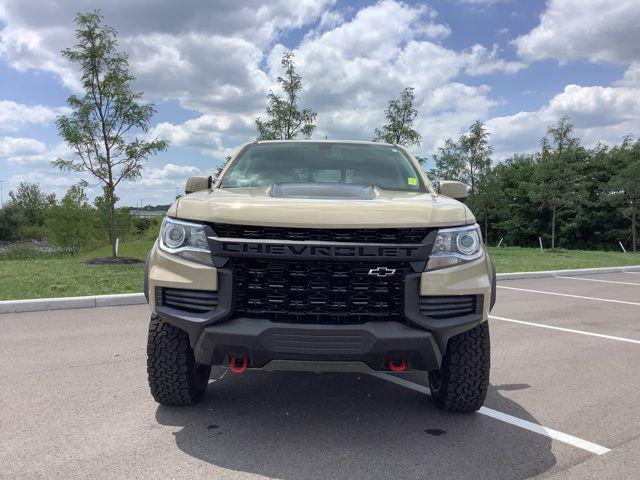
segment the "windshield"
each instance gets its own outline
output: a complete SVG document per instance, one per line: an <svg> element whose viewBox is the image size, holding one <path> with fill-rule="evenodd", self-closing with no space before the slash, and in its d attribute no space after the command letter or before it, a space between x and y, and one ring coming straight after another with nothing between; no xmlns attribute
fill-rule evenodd
<svg viewBox="0 0 640 480"><path fill-rule="evenodd" d="M221 184L222 188L269 186L275 183L338 183L358 185L373 185L384 189L422 192L427 191L412 162L399 148L387 145L375 145L321 142L289 143L251 144L240 153L223 178Z"/></svg>

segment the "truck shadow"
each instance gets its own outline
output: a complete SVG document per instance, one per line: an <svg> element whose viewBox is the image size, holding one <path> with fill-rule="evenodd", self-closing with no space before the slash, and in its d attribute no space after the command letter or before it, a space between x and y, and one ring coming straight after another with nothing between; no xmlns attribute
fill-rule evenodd
<svg viewBox="0 0 640 480"><path fill-rule="evenodd" d="M464 478L523 479L546 471L556 464L550 439L479 414L462 415L445 413L436 409L425 395L371 376L354 374L270 373L251 372L239 377L228 375L211 385L201 404L186 408L158 407L156 417L160 424L183 427L175 435L176 445L186 454L223 468L284 479L396 479L425 478L458 479ZM532 422L537 422L524 408L500 394L500 390L527 388L526 384L490 388L488 403L504 412Z"/></svg>

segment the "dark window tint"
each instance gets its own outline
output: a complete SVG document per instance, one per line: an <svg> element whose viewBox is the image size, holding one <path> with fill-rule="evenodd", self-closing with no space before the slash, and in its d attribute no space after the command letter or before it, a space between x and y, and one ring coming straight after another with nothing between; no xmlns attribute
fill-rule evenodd
<svg viewBox="0 0 640 480"><path fill-rule="evenodd" d="M244 149L223 178L221 186L229 188L239 187L267 186L276 183L341 183L359 185L371 185L390 190L425 191L425 187L409 158L398 148L386 145L375 145L319 142L289 143L252 144Z"/></svg>

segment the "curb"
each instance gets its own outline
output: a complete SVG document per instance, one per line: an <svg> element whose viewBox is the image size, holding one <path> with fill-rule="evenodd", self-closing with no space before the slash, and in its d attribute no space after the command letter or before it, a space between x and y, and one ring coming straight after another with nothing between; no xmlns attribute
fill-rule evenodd
<svg viewBox="0 0 640 480"><path fill-rule="evenodd" d="M578 269L556 270L548 271L526 272L503 273L496 275L497 280L510 280L523 279L542 278L553 277L557 275L577 276L593 274L616 273L631 271L640 271L640 266L623 266L621 267L612 267L594 268Z"/></svg>
<svg viewBox="0 0 640 480"><path fill-rule="evenodd" d="M123 294L87 296L54 298L34 299L0 301L0 314L5 313L31 312L38 311L65 309L87 308L130 305L143 304L147 303L145 297L142 293Z"/></svg>
<svg viewBox="0 0 640 480"><path fill-rule="evenodd" d="M0 301L0 314L7 313L13 313L68 309L134 305L148 303L143 293L122 294L51 298ZM576 276L603 273L616 273L628 271L640 271L640 266L625 266L621 267L614 267L579 269L562 270L531 272L522 272L497 274L497 280L510 280L552 277L558 275L567 275Z"/></svg>

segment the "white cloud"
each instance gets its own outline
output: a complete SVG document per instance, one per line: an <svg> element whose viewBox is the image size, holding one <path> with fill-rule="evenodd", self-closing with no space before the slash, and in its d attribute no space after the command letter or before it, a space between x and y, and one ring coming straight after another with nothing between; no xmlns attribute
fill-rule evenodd
<svg viewBox="0 0 640 480"><path fill-rule="evenodd" d="M30 167L45 165L58 158L69 155L70 151L64 143L60 143L49 149L43 142L33 138L15 137L6 136L8 137L0 137L0 158L4 159L9 165L18 166L32 166Z"/></svg>
<svg viewBox="0 0 640 480"><path fill-rule="evenodd" d="M4 136L6 137L0 137L0 157L7 158L17 156L38 154L46 151L46 147L44 143L32 138L16 137Z"/></svg>
<svg viewBox="0 0 640 480"><path fill-rule="evenodd" d="M0 131L16 131L28 125L43 124L47 124L54 121L58 115L67 111L66 107L58 108L53 108L41 105L33 105L31 106L22 104L9 100L0 100Z"/></svg>
<svg viewBox="0 0 640 480"><path fill-rule="evenodd" d="M183 186L189 176L203 175L203 172L198 167L186 165L177 165L169 163L160 168L146 168L139 183L145 186L173 186L178 185Z"/></svg>
<svg viewBox="0 0 640 480"><path fill-rule="evenodd" d="M305 87L301 102L318 112L319 137L326 134L331 138L371 138L374 128L382 123L387 100L398 96L405 87L410 85L416 88L416 107L420 113L417 124L424 140L424 148L428 153L443 135L456 135L460 129L477 119L486 117L490 108L496 104L489 96L489 88L485 86L471 87L454 80L461 74L482 75L494 72L512 73L525 66L519 62L508 62L499 58L497 46L489 50L479 44L463 52L446 48L431 40L426 30L434 24L435 13L432 9L386 0L360 10L351 20L320 34L306 37L295 50L297 64L302 74ZM269 78L273 80L279 73L279 60L284 47L276 46L269 55Z"/></svg>
<svg viewBox="0 0 640 480"><path fill-rule="evenodd" d="M244 115L216 115L206 114L179 124L173 124L169 122L165 122L155 125L148 133L148 138L158 137L169 141L171 146L184 147L198 149L201 153L219 158L223 158L228 153L228 149L224 148L222 144L222 136L242 142L246 137L254 134L255 130L254 121L252 117Z"/></svg>
<svg viewBox="0 0 640 480"><path fill-rule="evenodd" d="M514 42L521 57L528 61L552 58L564 62L574 59L585 58L595 62L600 61L623 63L640 60L640 44L638 35L640 22L640 2L636 0L550 0L541 16L539 25L527 34L519 37Z"/></svg>
<svg viewBox="0 0 640 480"><path fill-rule="evenodd" d="M619 87L581 86L572 84L565 87L564 91L553 97L548 104L536 111L522 112L513 115L493 118L487 122L487 127L491 134L491 141L503 157L518 152L532 151L538 148L540 140L545 133L547 126L554 124L564 115L568 115L576 128L576 135L582 139L585 145L592 146L600 141L614 143L620 141L623 135L637 133L637 120L640 116L640 88Z"/></svg>
<svg viewBox="0 0 640 480"><path fill-rule="evenodd" d="M636 87L640 87L640 62L633 62L628 68L625 72L622 79L619 80L615 85L621 86Z"/></svg>
<svg viewBox="0 0 640 480"><path fill-rule="evenodd" d="M32 69L54 73L69 89L79 90L79 79L77 70L60 56L60 50L74 44L73 12L86 12L99 7L104 15L105 23L117 27L121 47L128 51L133 72L139 77L138 86L152 99L174 98L187 108L205 111L222 107L232 109L251 109L257 106L267 87L265 75L259 68L263 52L281 33L317 21L334 0L289 0L229 2L222 0L204 2L192 0L151 5L148 0L133 0L126 2L113 2L52 0L44 3L27 0L6 0L0 13L0 21L6 25L0 32L0 54L14 68L20 71Z"/></svg>
<svg viewBox="0 0 640 480"><path fill-rule="evenodd" d="M509 74L515 73L527 67L523 62L511 61L507 61L499 57L499 47L495 43L490 51L482 45L477 44L472 46L469 53L467 53L468 61L468 65L465 72L472 76L483 75L498 72Z"/></svg>

